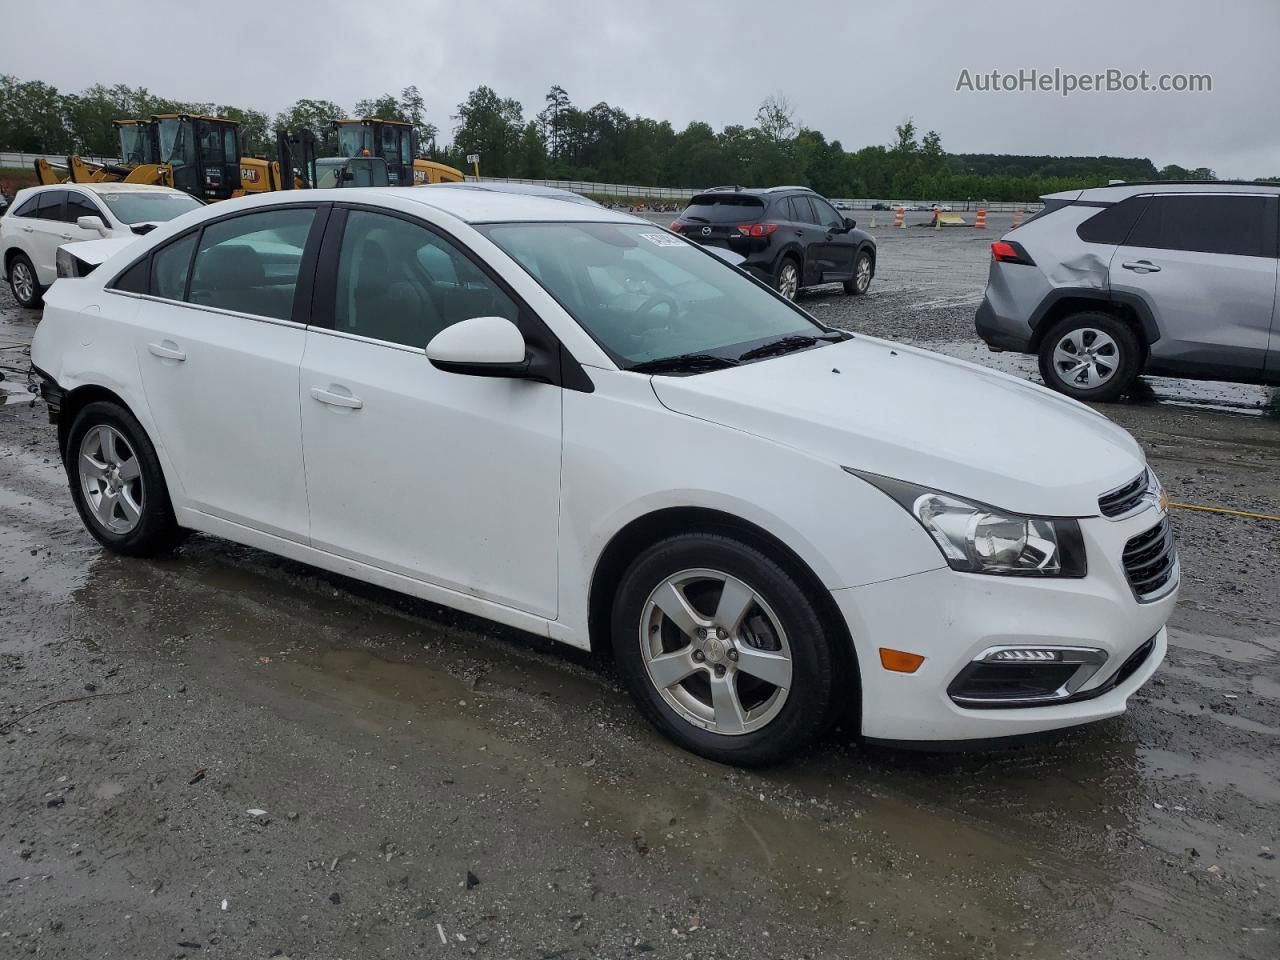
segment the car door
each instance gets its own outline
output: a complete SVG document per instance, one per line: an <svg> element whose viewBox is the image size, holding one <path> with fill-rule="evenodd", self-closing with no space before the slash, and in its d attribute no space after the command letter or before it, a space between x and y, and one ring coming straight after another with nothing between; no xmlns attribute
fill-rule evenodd
<svg viewBox="0 0 1280 960"><path fill-rule="evenodd" d="M824 275L822 279L826 281L844 280L853 276L856 251L856 241L845 226L843 217L828 201L812 195L809 200L813 207L817 222L823 230L820 240Z"/></svg>
<svg viewBox="0 0 1280 960"><path fill-rule="evenodd" d="M1159 338L1151 345L1150 370L1207 377L1260 376L1264 368L1276 298L1277 274L1275 197L1216 194L1154 194L1110 262L1109 276L1112 293L1139 297L1148 304L1159 328Z"/></svg>
<svg viewBox="0 0 1280 960"><path fill-rule="evenodd" d="M151 256L147 291L134 320L136 351L148 407L162 446L176 474L184 505L213 517L298 542L306 542L308 521L297 397L298 372L305 343L313 266L328 206L291 204L267 209L257 208L203 224L156 249Z"/></svg>
<svg viewBox="0 0 1280 960"><path fill-rule="evenodd" d="M63 218L67 191L63 189L50 189L37 194L35 210L24 218L19 230L20 243L33 263L39 284L47 286L56 279L56 251L60 245L73 239Z"/></svg>
<svg viewBox="0 0 1280 960"><path fill-rule="evenodd" d="M823 241L826 231L818 224L816 212L805 195L793 195L786 199L792 222L791 227L795 237L803 250L803 274L802 285L813 285L821 282L821 276L825 269L823 257Z"/></svg>
<svg viewBox="0 0 1280 960"><path fill-rule="evenodd" d="M561 389L547 383L445 373L426 360L424 346L440 329L469 317L498 315L517 321L524 331L537 322L498 279L447 236L410 217L352 207L334 212L321 262L315 325L308 331L299 387L312 546L367 564L551 619L557 612L557 547L561 446Z"/></svg>

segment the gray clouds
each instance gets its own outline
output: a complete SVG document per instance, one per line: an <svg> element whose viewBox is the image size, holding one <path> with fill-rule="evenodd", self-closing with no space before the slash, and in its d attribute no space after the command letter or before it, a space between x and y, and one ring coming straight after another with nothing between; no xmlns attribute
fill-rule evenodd
<svg viewBox="0 0 1280 960"><path fill-rule="evenodd" d="M66 0L56 5L9 3L2 71L74 91L96 82L143 85L164 96L279 111L300 97L331 99L349 107L358 99L416 84L425 95L430 118L449 140L456 103L482 82L524 103L526 118L540 110L546 89L559 82L582 108L600 101L682 127L690 121L750 124L760 102L772 92L788 96L800 120L850 149L891 140L894 125L910 114L922 129L938 129L949 152L1148 156L1158 165L1210 166L1223 176L1280 175L1280 130L1274 105L1280 69L1273 47L1280 34L1280 2L1248 0L1216 5L1085 0L1068 5L923 2L908 3L667 0L534 3L491 0L475 4L429 0L388 4L311 0L295 4L240 4L220 8L249 11L241 22L213 22L209 3L159 5L134 0ZM959 74L1056 68L1073 72L1208 73L1214 79L1211 93L956 93Z"/></svg>

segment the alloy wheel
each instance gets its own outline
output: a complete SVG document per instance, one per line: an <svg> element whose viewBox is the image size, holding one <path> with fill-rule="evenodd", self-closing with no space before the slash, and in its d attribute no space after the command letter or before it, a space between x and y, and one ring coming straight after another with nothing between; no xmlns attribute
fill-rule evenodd
<svg viewBox="0 0 1280 960"><path fill-rule="evenodd" d="M144 505L144 491L140 462L131 446L121 433L112 426L100 423L86 433L80 445L77 468L86 504L100 525L113 534L122 535L130 533L140 522Z"/></svg>
<svg viewBox="0 0 1280 960"><path fill-rule="evenodd" d="M1086 389L1097 388L1111 379L1119 369L1121 358L1120 350L1115 340L1105 332L1092 327L1083 327L1068 331L1063 335L1054 349L1052 362L1055 370L1063 381L1070 385Z"/></svg>
<svg viewBox="0 0 1280 960"><path fill-rule="evenodd" d="M701 568L681 571L663 580L652 592L643 606L639 631L641 653L649 679L670 708L688 723L717 734L736 736L757 731L776 718L786 702L792 685L793 665L790 647L779 620L761 595L742 580L720 571Z"/></svg>
<svg viewBox="0 0 1280 960"><path fill-rule="evenodd" d="M12 266L11 281L15 295L24 305L29 303L34 299L35 281L30 269L24 261L20 260Z"/></svg>
<svg viewBox="0 0 1280 960"><path fill-rule="evenodd" d="M856 269L855 278L856 289L861 293L865 293L869 287L871 279L871 259L865 255L859 258Z"/></svg>
<svg viewBox="0 0 1280 960"><path fill-rule="evenodd" d="M793 261L787 260L782 265L779 276L778 289L780 294L789 300L794 300L798 291L798 271Z"/></svg>

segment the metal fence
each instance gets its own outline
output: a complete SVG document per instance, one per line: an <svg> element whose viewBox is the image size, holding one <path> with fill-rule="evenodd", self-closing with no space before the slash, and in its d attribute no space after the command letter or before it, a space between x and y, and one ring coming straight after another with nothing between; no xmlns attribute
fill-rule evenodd
<svg viewBox="0 0 1280 960"><path fill-rule="evenodd" d="M647 198L660 199L687 200L702 190L691 188L674 188L564 180L546 180L523 178L480 177L479 182L514 183L546 186L598 196L641 199ZM989 212L1036 211L1043 205L1038 200L1022 202L985 201L978 199L940 200L936 202L955 211L974 211L981 207ZM871 209L876 204L888 204L895 209L900 204L909 207L931 207L935 201L911 200L890 201L870 198L833 198L833 202L847 204L854 209ZM478 178L468 175L465 180L475 182Z"/></svg>
<svg viewBox="0 0 1280 960"><path fill-rule="evenodd" d="M693 188L677 188L621 184L574 180L554 180L519 178L479 177L480 182L503 182L546 186L604 197L685 201L701 191ZM1037 201L1019 202L984 202L978 199L936 201L957 211L972 211L981 206L990 212L1035 211L1042 205ZM66 166L66 156L5 152L0 152L0 167L30 169L36 159L44 159L57 166ZM891 201L866 198L830 198L856 209L871 209L873 204ZM895 207L901 202L909 207L931 205L934 201L904 200L891 202ZM84 157L87 162L115 164L120 162L118 158ZM476 181L475 177L468 175L465 180Z"/></svg>

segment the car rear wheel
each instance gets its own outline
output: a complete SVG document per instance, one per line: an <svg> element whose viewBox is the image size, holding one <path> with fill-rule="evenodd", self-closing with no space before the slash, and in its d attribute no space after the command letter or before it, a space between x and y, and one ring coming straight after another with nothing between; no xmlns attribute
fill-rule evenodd
<svg viewBox="0 0 1280 960"><path fill-rule="evenodd" d="M1094 402L1112 402L1128 390L1141 372L1142 348L1131 326L1109 314L1089 311L1069 316L1055 324L1044 337L1039 350L1039 367L1045 383L1054 389L1078 400Z"/></svg>
<svg viewBox="0 0 1280 960"><path fill-rule="evenodd" d="M87 529L102 545L115 552L136 556L150 556L170 550L180 542L184 533L177 524L156 452L139 423L128 410L113 402L104 401L87 404L76 417L67 438L64 463L75 505Z"/></svg>
<svg viewBox="0 0 1280 960"><path fill-rule="evenodd" d="M25 254L18 254L10 266L9 279L11 290L15 299L21 306L29 308L38 308L42 302L42 294L33 265Z"/></svg>
<svg viewBox="0 0 1280 960"><path fill-rule="evenodd" d="M775 289L788 300L794 301L800 287L800 277L799 266L796 260L790 256L785 256L780 262L775 279Z"/></svg>
<svg viewBox="0 0 1280 960"><path fill-rule="evenodd" d="M845 281L843 285L846 293L850 295L861 295L866 293L872 278L872 260L870 254L864 251L859 253L855 261L855 269L853 278Z"/></svg>
<svg viewBox="0 0 1280 960"><path fill-rule="evenodd" d="M617 666L641 711L663 734L686 749L715 761L750 766L770 764L792 755L825 730L832 720L835 684L851 680L835 675L830 633L807 593L784 568L756 548L722 535L691 532L663 540L641 553L624 576L617 591L611 625Z"/></svg>

